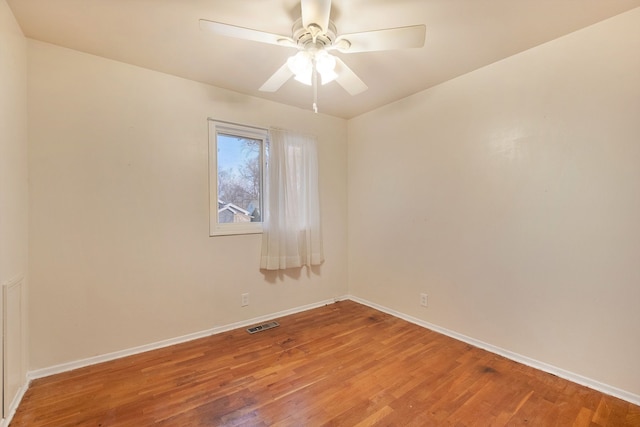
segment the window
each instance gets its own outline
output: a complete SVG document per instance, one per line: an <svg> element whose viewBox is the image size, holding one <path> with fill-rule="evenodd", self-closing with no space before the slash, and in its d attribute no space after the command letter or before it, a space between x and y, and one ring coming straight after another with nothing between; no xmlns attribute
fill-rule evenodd
<svg viewBox="0 0 640 427"><path fill-rule="evenodd" d="M210 182L210 235L250 234L262 232L262 223L265 163L268 143L268 133L266 129L210 120L209 125L209 160Z"/></svg>

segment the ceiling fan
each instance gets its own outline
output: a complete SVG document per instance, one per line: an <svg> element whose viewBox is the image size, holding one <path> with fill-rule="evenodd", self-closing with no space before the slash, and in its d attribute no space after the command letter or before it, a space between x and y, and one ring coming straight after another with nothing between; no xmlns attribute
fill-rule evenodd
<svg viewBox="0 0 640 427"><path fill-rule="evenodd" d="M425 40L425 25L417 25L338 35L335 25L330 19L331 0L301 0L301 17L293 23L291 36L285 36L203 19L200 20L200 27L219 35L288 47L297 48L298 52L287 60L258 90L268 92L275 92L292 77L301 82L314 87L314 99L313 108L317 113L317 83L319 74L322 85L334 80L350 94L355 95L364 91L369 87L339 58L329 52L336 51L344 54L422 47Z"/></svg>

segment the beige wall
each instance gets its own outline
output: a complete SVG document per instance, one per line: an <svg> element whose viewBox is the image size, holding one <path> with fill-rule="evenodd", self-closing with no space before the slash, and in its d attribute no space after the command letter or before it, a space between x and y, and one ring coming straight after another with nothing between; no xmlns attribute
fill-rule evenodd
<svg viewBox="0 0 640 427"><path fill-rule="evenodd" d="M10 326L5 335L4 327L0 327L0 331L6 336L9 345L1 351L3 366L7 368L4 374L4 400L5 416L16 394L26 381L25 374L27 364L26 341L26 302L28 242L28 178L27 155L27 46L26 41L9 8L4 0L0 0L0 284L15 283L22 282L22 286L17 288L18 296L10 299ZM0 289L0 320L3 316L2 309L2 289Z"/></svg>
<svg viewBox="0 0 640 427"><path fill-rule="evenodd" d="M30 268L32 281L31 318L32 333L30 369L38 369L177 337L333 298L347 293L346 213L346 121L234 93L229 91L38 42L29 41L30 198ZM316 134L319 139L320 175L326 261L318 273L301 272L300 277L264 275L259 271L260 235L208 237L208 130L207 117L265 127L272 125ZM250 292L250 306L240 307L240 294Z"/></svg>
<svg viewBox="0 0 640 427"><path fill-rule="evenodd" d="M0 237L0 283L27 273L27 123L26 90L26 41L9 8L4 0L0 0Z"/></svg>
<svg viewBox="0 0 640 427"><path fill-rule="evenodd" d="M640 8L502 61L349 121L349 287L354 295L442 327L556 367L640 395L640 306ZM419 307L420 292L429 294L429 308Z"/></svg>

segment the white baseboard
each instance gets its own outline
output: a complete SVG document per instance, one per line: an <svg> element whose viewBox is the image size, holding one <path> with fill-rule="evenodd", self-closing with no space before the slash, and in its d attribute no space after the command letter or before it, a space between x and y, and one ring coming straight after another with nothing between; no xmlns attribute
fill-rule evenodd
<svg viewBox="0 0 640 427"><path fill-rule="evenodd" d="M302 306L234 323L182 336L102 355L61 364L46 368L34 370L27 373L27 380L30 381L35 379L65 372L84 367L133 355L182 343L205 337L252 325L276 318L305 311L332 303L346 298L345 296L336 298Z"/></svg>
<svg viewBox="0 0 640 427"><path fill-rule="evenodd" d="M517 362L554 375L567 380L615 397L619 398L636 405L640 405L640 395L635 394L600 382L551 365L510 351L475 339L405 314L349 294L346 298L415 324L442 334Z"/></svg>

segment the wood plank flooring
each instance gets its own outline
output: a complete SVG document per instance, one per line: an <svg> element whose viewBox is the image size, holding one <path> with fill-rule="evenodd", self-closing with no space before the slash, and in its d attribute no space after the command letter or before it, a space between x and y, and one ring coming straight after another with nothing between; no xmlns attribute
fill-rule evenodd
<svg viewBox="0 0 640 427"><path fill-rule="evenodd" d="M280 327L251 335L241 329L33 381L10 426L78 426L380 426L640 426L640 407L530 368L351 301L345 301L278 319Z"/></svg>

